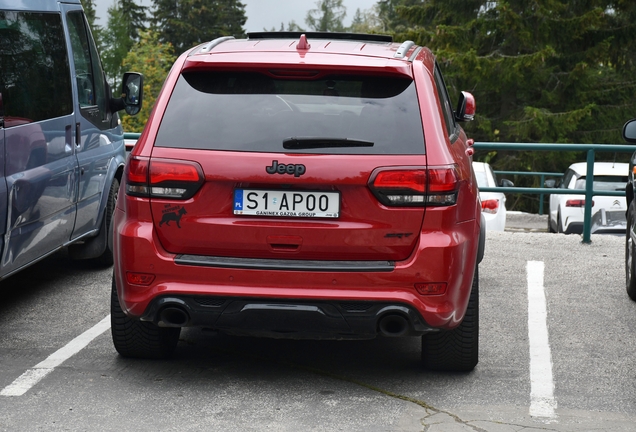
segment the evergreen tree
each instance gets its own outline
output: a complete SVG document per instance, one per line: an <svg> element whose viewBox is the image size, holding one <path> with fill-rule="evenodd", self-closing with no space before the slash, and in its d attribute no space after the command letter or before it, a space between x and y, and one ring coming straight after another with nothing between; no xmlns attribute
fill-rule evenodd
<svg viewBox="0 0 636 432"><path fill-rule="evenodd" d="M108 8L108 19L106 28L102 35L102 60L106 74L113 88L117 88L119 82L125 70L122 64L123 60L131 49L134 44L139 40L139 35L146 27L146 7L137 5L134 0L117 0L112 6Z"/></svg>
<svg viewBox="0 0 636 432"><path fill-rule="evenodd" d="M122 115L122 124L126 132L141 132L145 125L153 108L164 81L175 59L171 45L160 42L158 33L151 31L140 30L140 40L134 44L123 60L123 69L138 72L144 74L144 95L143 106L139 114L135 116L130 116L124 113Z"/></svg>
<svg viewBox="0 0 636 432"><path fill-rule="evenodd" d="M278 30L274 27L268 30L264 28L263 30L265 31L276 32L282 32L286 31L295 32L304 32L305 30L298 25L295 21L296 20L293 20L288 23L287 28L285 28L284 23L281 22L280 28Z"/></svg>
<svg viewBox="0 0 636 432"><path fill-rule="evenodd" d="M96 15L94 0L81 0L81 3L85 13L86 17L91 28L91 31L94 26L97 18Z"/></svg>
<svg viewBox="0 0 636 432"><path fill-rule="evenodd" d="M378 14L378 7L377 7L364 11L357 9L348 31L355 33L378 33L385 32L383 24L380 20Z"/></svg>
<svg viewBox="0 0 636 432"><path fill-rule="evenodd" d="M295 21L296 20L293 20L288 23L287 31L306 31L298 25Z"/></svg>
<svg viewBox="0 0 636 432"><path fill-rule="evenodd" d="M379 0L376 5L378 19L381 23L380 28L382 32L391 31L395 32L399 31L403 31L408 27L409 23L408 19L402 18L398 13L400 7L416 5L422 3L422 0Z"/></svg>
<svg viewBox="0 0 636 432"><path fill-rule="evenodd" d="M476 121L466 125L470 135L479 141L566 143L621 143L621 127L633 114L633 96L636 86L633 63L636 34L634 2L623 0L507 0L495 1L473 0L425 0L413 5L396 7L397 16L408 23L408 28L398 31L397 40L411 40L430 47L437 56L452 94L456 97L459 90L473 91L477 102ZM489 154L497 169L562 172L570 163L585 156L580 154L517 152L507 155Z"/></svg>
<svg viewBox="0 0 636 432"><path fill-rule="evenodd" d="M136 4L134 0L119 0L119 7L126 23L128 30L128 34L129 38L136 42L139 40L139 32L146 29L146 23L148 19L147 14L147 7Z"/></svg>
<svg viewBox="0 0 636 432"><path fill-rule="evenodd" d="M102 44L103 44L101 56L105 72L112 89L118 88L120 80L124 71L123 70L122 62L135 42L129 36L128 29L120 7L116 4L108 8L108 16L106 28L103 33Z"/></svg>
<svg viewBox="0 0 636 432"><path fill-rule="evenodd" d="M316 8L309 11L307 14L305 21L310 31L319 31L323 32L327 31L336 32L341 32L345 31L343 21L346 16L346 7L343 6L343 0L320 0L316 2Z"/></svg>
<svg viewBox="0 0 636 432"><path fill-rule="evenodd" d="M152 21L154 28L158 33L161 41L172 45L178 54L198 44L223 36L231 36L240 37L244 36L243 26L247 19L245 13L245 5L237 0L153 0L154 8Z"/></svg>
<svg viewBox="0 0 636 432"><path fill-rule="evenodd" d="M102 27L95 23L99 17L96 16L95 4L95 0L81 0L82 5L88 22L96 44L99 50L102 46Z"/></svg>

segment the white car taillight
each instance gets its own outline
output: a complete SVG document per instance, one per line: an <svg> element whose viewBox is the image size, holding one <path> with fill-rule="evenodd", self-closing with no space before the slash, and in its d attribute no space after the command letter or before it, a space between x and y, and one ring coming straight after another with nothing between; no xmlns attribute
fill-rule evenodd
<svg viewBox="0 0 636 432"><path fill-rule="evenodd" d="M496 214L499 208L499 200L497 199L489 199L488 200L484 200L481 204L483 212L491 214Z"/></svg>
<svg viewBox="0 0 636 432"><path fill-rule="evenodd" d="M570 199L566 201L565 206L568 207L584 207L585 205L585 200L583 199ZM594 201L592 201L592 206L594 206Z"/></svg>

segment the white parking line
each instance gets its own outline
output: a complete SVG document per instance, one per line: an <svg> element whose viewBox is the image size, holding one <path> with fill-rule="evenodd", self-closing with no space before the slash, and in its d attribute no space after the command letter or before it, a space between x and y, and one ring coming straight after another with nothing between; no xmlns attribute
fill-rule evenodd
<svg viewBox="0 0 636 432"><path fill-rule="evenodd" d="M551 353L549 342L547 323L547 310L544 286L544 263L539 261L527 261L528 303L528 331L529 337L530 359L531 401L529 412L531 416L552 419L557 417L555 412L557 405L554 395L554 388Z"/></svg>
<svg viewBox="0 0 636 432"><path fill-rule="evenodd" d="M58 366L84 348L94 339L110 328L110 315L109 315L90 329L74 339L66 345L52 354L46 359L25 372L12 383L6 387L0 392L0 396L21 396L30 389Z"/></svg>

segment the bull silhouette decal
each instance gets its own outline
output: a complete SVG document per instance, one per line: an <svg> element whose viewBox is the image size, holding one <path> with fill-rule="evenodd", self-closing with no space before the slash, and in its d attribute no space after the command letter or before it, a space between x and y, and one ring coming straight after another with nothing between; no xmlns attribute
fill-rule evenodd
<svg viewBox="0 0 636 432"><path fill-rule="evenodd" d="M181 217L187 213L185 207L181 207L175 210L173 208L164 210L162 218L159 224L160 228L164 223L168 226L170 226L170 222L174 221L179 229L181 228L180 223Z"/></svg>

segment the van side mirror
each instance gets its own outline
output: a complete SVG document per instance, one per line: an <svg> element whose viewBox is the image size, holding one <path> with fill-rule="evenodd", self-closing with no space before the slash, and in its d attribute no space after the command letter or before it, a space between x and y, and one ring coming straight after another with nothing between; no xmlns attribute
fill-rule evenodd
<svg viewBox="0 0 636 432"><path fill-rule="evenodd" d="M125 111L130 115L135 115L139 113L142 107L143 95L143 74L132 72L128 72L124 74L122 81L122 96L125 106Z"/></svg>
<svg viewBox="0 0 636 432"><path fill-rule="evenodd" d="M135 72L127 72L123 74L122 83L121 98L111 99L111 107L112 111L119 111L123 109L130 115L133 116L139 113L142 107L143 101L143 75Z"/></svg>
<svg viewBox="0 0 636 432"><path fill-rule="evenodd" d="M626 122L623 128L623 136L626 141L630 143L636 143L636 119L633 119Z"/></svg>
<svg viewBox="0 0 636 432"><path fill-rule="evenodd" d="M476 110L476 106L474 97L470 92L461 91L459 99L457 109L455 112L455 119L460 122L467 121L473 121Z"/></svg>
<svg viewBox="0 0 636 432"><path fill-rule="evenodd" d="M556 180L552 179L548 179L550 180L545 180L544 185L544 187L549 188L554 188L556 185Z"/></svg>
<svg viewBox="0 0 636 432"><path fill-rule="evenodd" d="M503 187L514 187L514 183L511 180L507 179L501 179L500 182L500 186Z"/></svg>

